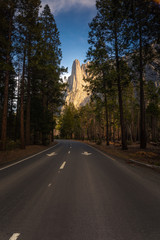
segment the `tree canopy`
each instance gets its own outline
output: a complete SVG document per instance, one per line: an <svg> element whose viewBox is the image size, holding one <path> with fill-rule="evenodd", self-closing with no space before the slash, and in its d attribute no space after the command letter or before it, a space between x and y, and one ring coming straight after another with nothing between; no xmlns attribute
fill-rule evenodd
<svg viewBox="0 0 160 240"><path fill-rule="evenodd" d="M1 111L0 126L2 130L0 134L1 140L1 149L6 149L10 141L13 140L24 149L26 144L41 143L45 145L50 142L52 133L55 126L54 116L59 111L59 107L63 104L63 94L65 85L61 79L61 75L66 69L61 67L62 53L60 46L61 46L58 29L53 15L48 5L46 5L40 14L41 0L25 0L21 1L17 0L12 1L8 0L6 1L2 0L0 3L1 19L0 23L2 26L1 30L0 59L0 106L4 106L0 110ZM12 135L9 133L12 128Z"/></svg>

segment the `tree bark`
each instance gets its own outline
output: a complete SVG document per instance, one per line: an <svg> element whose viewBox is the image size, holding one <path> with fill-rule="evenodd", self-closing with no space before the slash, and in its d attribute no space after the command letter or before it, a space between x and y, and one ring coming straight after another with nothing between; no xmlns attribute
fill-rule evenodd
<svg viewBox="0 0 160 240"><path fill-rule="evenodd" d="M113 141L115 144L115 135L116 131L115 124L115 118L113 113Z"/></svg>
<svg viewBox="0 0 160 240"><path fill-rule="evenodd" d="M3 111L2 120L2 126L1 141L1 145L2 143L1 148L2 150L6 150L6 146L7 134L7 121L8 105L8 96L9 80L9 71L6 72L5 82L4 97ZM8 63L8 60L7 61Z"/></svg>
<svg viewBox="0 0 160 240"><path fill-rule="evenodd" d="M1 140L1 144L0 148L3 150L6 150L7 132L7 123L8 105L8 98L9 82L10 72L8 69L6 72L5 79L4 96L3 110L2 121L2 125ZM6 58L6 63L7 69L10 63L11 43L12 29L13 19L14 11L14 7L12 6L11 5L10 14L8 37L8 46Z"/></svg>
<svg viewBox="0 0 160 240"><path fill-rule="evenodd" d="M105 112L106 126L106 145L109 145L109 128L108 113L108 104L107 100L106 85L105 79L105 75L103 72L103 84L105 93L104 94L105 108Z"/></svg>
<svg viewBox="0 0 160 240"><path fill-rule="evenodd" d="M109 127L108 114L108 110L107 97L105 92L105 111L106 125L106 145L109 145Z"/></svg>
<svg viewBox="0 0 160 240"><path fill-rule="evenodd" d="M118 45L117 32L116 27L116 23L115 25L115 32L114 30L115 36L115 47L116 63L117 79L118 92L119 102L120 119L121 131L122 150L126 150L128 149L127 147L127 143L125 133L124 117L123 114L123 104L122 95L121 82L120 71L119 62Z"/></svg>
<svg viewBox="0 0 160 240"><path fill-rule="evenodd" d="M48 144L47 141L48 136L47 135L46 128L46 124L47 118L46 120L47 108L47 95L46 97L45 93L43 88L42 90L42 97L43 113L43 119L42 134L42 145L46 145ZM42 85L44 89L45 88L45 81L43 77L42 81Z"/></svg>
<svg viewBox="0 0 160 240"><path fill-rule="evenodd" d="M19 63L18 69L17 84L17 95L16 93L17 97L16 112L15 127L15 136L14 140L17 141L15 140L20 139L20 102L21 86L21 69L20 71L21 67ZM18 59L19 61L20 63L20 59Z"/></svg>
<svg viewBox="0 0 160 240"><path fill-rule="evenodd" d="M153 115L152 114L151 121L151 129L152 137L152 141L155 142L157 141L157 133L156 135L157 124L156 117Z"/></svg>
<svg viewBox="0 0 160 240"><path fill-rule="evenodd" d="M145 107L144 92L144 88L143 71L143 62L142 45L142 33L141 24L139 24L139 37L140 35L139 44L139 57L140 63L139 67L140 81L140 148L145 149L146 147L146 128L145 111Z"/></svg>
<svg viewBox="0 0 160 240"><path fill-rule="evenodd" d="M20 113L20 135L21 145L21 149L25 149L25 145L24 130L24 86L25 70L25 62L26 54L26 50L24 50L23 63L23 70L22 74L21 87L21 98Z"/></svg>
<svg viewBox="0 0 160 240"><path fill-rule="evenodd" d="M26 144L29 145L30 143L30 106L31 102L30 89L31 82L30 69L30 47L29 45L28 56L28 76L27 91L27 99L26 114Z"/></svg>

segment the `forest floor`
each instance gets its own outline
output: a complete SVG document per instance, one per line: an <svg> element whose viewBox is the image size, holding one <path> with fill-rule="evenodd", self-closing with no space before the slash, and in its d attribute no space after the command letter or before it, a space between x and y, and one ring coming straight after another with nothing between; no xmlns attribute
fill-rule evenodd
<svg viewBox="0 0 160 240"><path fill-rule="evenodd" d="M136 144L128 145L128 150L122 150L120 144L117 143L117 144L110 143L109 147L108 145L107 147L104 141L101 145L98 145L95 143L88 141L84 141L88 144L102 151L112 157L123 159L129 163L133 163L135 160L135 163L147 164L151 165L156 166L160 169L160 146L156 146L152 144L147 144L147 148L145 149L140 149L140 145L138 143Z"/></svg>
<svg viewBox="0 0 160 240"><path fill-rule="evenodd" d="M54 142L47 146L39 145L30 145L25 147L27 148L23 149L19 149L17 148L13 150L4 151L0 151L0 166L6 165L23 159L33 155L51 147L57 144L57 142Z"/></svg>

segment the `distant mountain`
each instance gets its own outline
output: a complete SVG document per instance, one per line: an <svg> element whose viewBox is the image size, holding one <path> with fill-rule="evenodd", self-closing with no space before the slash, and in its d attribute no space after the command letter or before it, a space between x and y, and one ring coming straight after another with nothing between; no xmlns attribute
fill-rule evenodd
<svg viewBox="0 0 160 240"><path fill-rule="evenodd" d="M74 60L72 67L72 72L68 79L68 87L66 95L66 100L67 106L69 103L73 103L76 108L83 106L88 102L89 102L89 97L83 87L84 86L86 86L86 84L83 79L85 76L86 78L86 70L88 63L80 65L80 63L78 59Z"/></svg>
<svg viewBox="0 0 160 240"><path fill-rule="evenodd" d="M67 106L69 103L73 103L76 108L80 107L85 105L89 102L90 96L88 96L86 91L84 90L83 86L86 86L87 83L82 80L87 76L86 73L86 69L89 63L83 64L81 66L79 60L75 59L72 66L72 71L71 76L68 77L68 88L66 94L66 99L65 99ZM159 88L160 88L160 75L156 68L158 67L156 66L160 66L160 61L159 59L155 59L152 63L153 64L147 64L145 68L145 72L144 77L146 81L150 81L149 80L153 81L156 87ZM127 56L126 60L129 66L132 68L132 61L129 56L128 58Z"/></svg>

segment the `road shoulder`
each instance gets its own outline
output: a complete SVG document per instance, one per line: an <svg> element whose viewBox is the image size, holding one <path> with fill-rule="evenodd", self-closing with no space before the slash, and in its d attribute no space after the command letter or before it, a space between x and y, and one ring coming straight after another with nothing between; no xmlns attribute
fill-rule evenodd
<svg viewBox="0 0 160 240"><path fill-rule="evenodd" d="M151 168L159 172L160 172L160 157L157 158L159 158L159 162L156 158L156 161L154 157L155 156L157 155L149 149L141 151L136 147L134 150L129 148L129 150L122 150L118 147L112 146L114 145L108 146L104 145L106 144L98 145L96 143L89 141L85 141L85 143L99 150L105 154L107 154L109 157L127 164L135 164L141 166L148 167L146 168Z"/></svg>
<svg viewBox="0 0 160 240"><path fill-rule="evenodd" d="M56 141L51 144L47 146L39 145L30 145L25 147L27 148L23 149L16 149L8 151L0 151L0 167L4 167L13 163L15 163L27 158L31 157L31 156L42 152L43 151L48 149L56 145L57 145L58 141L57 143Z"/></svg>

